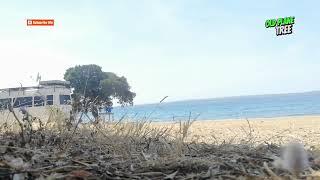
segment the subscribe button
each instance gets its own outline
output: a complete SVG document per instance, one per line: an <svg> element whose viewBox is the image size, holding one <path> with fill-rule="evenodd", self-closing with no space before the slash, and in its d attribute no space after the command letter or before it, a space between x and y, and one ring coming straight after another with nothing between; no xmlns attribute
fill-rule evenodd
<svg viewBox="0 0 320 180"><path fill-rule="evenodd" d="M54 19L27 19L27 26L54 26Z"/></svg>

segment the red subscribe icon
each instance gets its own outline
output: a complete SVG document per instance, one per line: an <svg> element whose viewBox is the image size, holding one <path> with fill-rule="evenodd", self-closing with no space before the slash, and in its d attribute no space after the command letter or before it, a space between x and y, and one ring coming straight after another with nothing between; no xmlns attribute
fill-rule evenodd
<svg viewBox="0 0 320 180"><path fill-rule="evenodd" d="M27 19L27 26L54 26L54 19Z"/></svg>

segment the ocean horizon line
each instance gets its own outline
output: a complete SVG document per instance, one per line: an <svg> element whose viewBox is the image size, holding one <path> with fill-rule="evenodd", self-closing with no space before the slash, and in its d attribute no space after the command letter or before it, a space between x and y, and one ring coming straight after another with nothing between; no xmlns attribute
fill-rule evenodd
<svg viewBox="0 0 320 180"><path fill-rule="evenodd" d="M296 92L280 93L276 93L258 94L240 95L227 96L215 97L203 98L185 99L181 100L165 101L161 103L162 104L178 103L183 102L197 101L210 100L218 100L232 98L241 98L252 97L256 97L275 96L280 95L278 96L289 95L309 94L316 93L320 93L320 90L311 90L309 91ZM159 102L149 103L134 104L133 106L138 106L151 105L155 105L160 104L160 103L160 99ZM116 107L120 107L120 105L116 105L118 106L113 106Z"/></svg>

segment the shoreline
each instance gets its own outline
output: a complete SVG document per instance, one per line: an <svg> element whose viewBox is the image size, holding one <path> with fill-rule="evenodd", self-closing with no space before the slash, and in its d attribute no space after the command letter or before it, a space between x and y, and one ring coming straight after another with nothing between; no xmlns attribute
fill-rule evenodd
<svg viewBox="0 0 320 180"><path fill-rule="evenodd" d="M235 118L217 119L204 119L194 120L197 121L201 121L199 122L208 121L222 122L227 121L243 121L250 120L248 121L265 120L280 120L284 119L299 118L320 118L320 114L315 114L313 115L294 115L284 116L266 117L262 117L244 118Z"/></svg>
<svg viewBox="0 0 320 180"><path fill-rule="evenodd" d="M257 121L261 120L268 121L274 121L290 119L306 119L315 118L319 118L319 124L320 122L320 114L318 115L299 115L285 116L267 117L263 117L245 118L236 118L218 119L195 119L194 123L195 122L231 122L236 121L234 122L243 121L248 121L246 120L253 121ZM177 123L180 121L151 121L152 124L172 124ZM181 122L185 122L187 120L185 120Z"/></svg>
<svg viewBox="0 0 320 180"><path fill-rule="evenodd" d="M191 118L191 120L195 120L196 122L201 121L201 122L205 121L213 121L217 122L226 121L233 121L254 120L261 120L259 119L268 120L274 120L292 118L303 118L301 117L313 118L320 117L320 114L307 114L303 115L290 115L278 116L274 116L262 117L264 116L256 117L250 117L232 118L210 118L212 119L205 118L201 118L203 119L197 118L198 119ZM179 122L179 119L175 119L174 121L171 119L166 119L160 120L162 119L156 120L152 120L154 119L150 118L152 123L168 123ZM180 121L184 122L188 120L188 118L185 118ZM139 120L138 118L137 120Z"/></svg>

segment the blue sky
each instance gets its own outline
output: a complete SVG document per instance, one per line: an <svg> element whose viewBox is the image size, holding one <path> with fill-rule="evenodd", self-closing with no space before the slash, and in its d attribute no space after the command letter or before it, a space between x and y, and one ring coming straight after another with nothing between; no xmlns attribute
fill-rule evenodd
<svg viewBox="0 0 320 180"><path fill-rule="evenodd" d="M165 96L169 96L168 101L242 95L298 92L320 90L320 51L319 40L320 34L318 21L320 17L318 12L319 2L315 1L302 2L282 1L267 1L263 2L249 1L181 1L170 0L122 1L81 1L77 0L63 1L30 1L26 3L5 1L0 1L0 50L1 69L0 74L0 87L7 87L33 84L33 79L39 71L43 79L62 79L64 71L69 67L81 64L98 64L106 71L110 71L126 77L137 95L135 100L136 104L157 102ZM295 15L296 19L292 35L277 37L274 29L265 29L264 24L266 19ZM55 27L26 27L27 18L55 18Z"/></svg>

